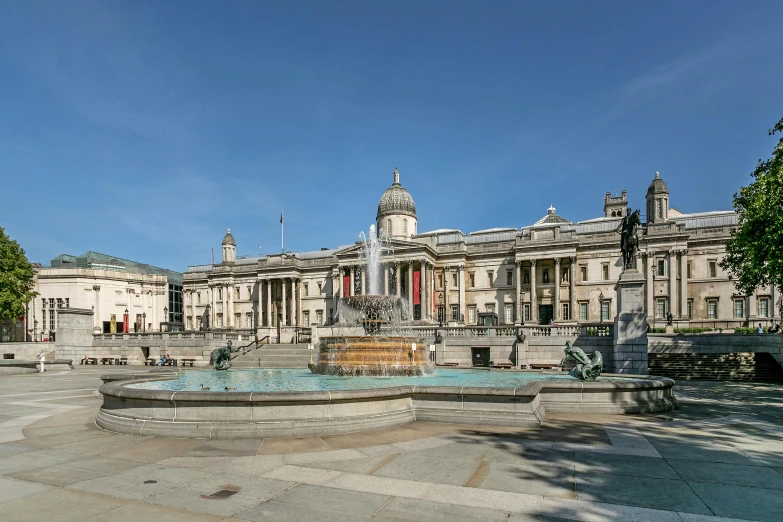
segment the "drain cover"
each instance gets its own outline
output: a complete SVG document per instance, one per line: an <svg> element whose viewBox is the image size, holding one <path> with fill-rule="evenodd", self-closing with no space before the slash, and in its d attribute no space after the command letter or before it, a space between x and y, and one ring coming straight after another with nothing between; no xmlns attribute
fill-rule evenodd
<svg viewBox="0 0 783 522"><path fill-rule="evenodd" d="M242 489L241 487L232 485L222 485L220 490L216 492L209 495L201 495L200 497L203 499L224 499L228 498L232 496Z"/></svg>
<svg viewBox="0 0 783 522"><path fill-rule="evenodd" d="M158 482L155 480L145 480L144 483L147 484L153 484Z"/></svg>

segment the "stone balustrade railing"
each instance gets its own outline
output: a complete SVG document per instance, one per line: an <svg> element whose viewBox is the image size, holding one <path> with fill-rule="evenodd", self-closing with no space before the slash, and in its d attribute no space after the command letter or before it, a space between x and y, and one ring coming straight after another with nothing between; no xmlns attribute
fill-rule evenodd
<svg viewBox="0 0 783 522"><path fill-rule="evenodd" d="M613 324L600 324L598 325L534 325L512 326L445 326L441 327L427 326L419 326L403 327L401 334L426 338L435 337L437 333L445 337L515 337L518 329L523 336L538 337L576 337L580 336L595 337L613 336ZM394 334L398 330L383 328L384 333Z"/></svg>

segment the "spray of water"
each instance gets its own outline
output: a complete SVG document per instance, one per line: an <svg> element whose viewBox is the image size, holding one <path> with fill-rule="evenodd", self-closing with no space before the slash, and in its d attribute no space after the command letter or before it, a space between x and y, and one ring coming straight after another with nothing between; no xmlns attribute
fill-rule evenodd
<svg viewBox="0 0 783 522"><path fill-rule="evenodd" d="M368 235L361 232L359 236L363 243L360 255L366 259L366 272L367 295L381 295L383 286L382 267L381 261L384 254L394 253L388 236L382 228L379 235L374 225L370 225Z"/></svg>

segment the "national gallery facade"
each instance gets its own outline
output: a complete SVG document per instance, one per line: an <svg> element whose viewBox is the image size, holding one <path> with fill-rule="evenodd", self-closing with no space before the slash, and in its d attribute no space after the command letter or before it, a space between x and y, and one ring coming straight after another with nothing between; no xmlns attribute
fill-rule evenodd
<svg viewBox="0 0 783 522"><path fill-rule="evenodd" d="M499 228L468 233L450 229L419 232L414 197L401 185L399 172L395 169L392 185L380 196L375 225L388 239L379 281L374 282L380 293L399 295L409 302L409 319L418 324L436 324L440 321L455 325L496 324L595 324L614 321L617 301L615 287L622 270L620 236L616 230L627 208L626 190L616 197L606 192L600 217L575 223L557 214L551 206L540 220L521 228ZM276 339L298 327L332 324L340 297L365 293L369 287L363 243L331 250L290 253L236 259L236 242L229 230L222 241L222 261L216 264L189 267L183 278L183 314L186 330L197 329L207 324L211 329L255 330ZM767 325L780 318L780 289L763 288L750 295L740 295L719 264L732 229L738 224L734 211L683 213L671 207L668 187L656 172L647 190L645 215L636 262L645 279L644 305L650 325L663 326L670 311L678 327L702 327L725 328L760 323Z"/></svg>

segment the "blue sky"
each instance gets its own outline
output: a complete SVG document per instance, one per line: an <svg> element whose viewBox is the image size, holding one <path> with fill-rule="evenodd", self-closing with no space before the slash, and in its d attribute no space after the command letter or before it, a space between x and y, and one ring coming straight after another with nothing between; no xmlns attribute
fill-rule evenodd
<svg viewBox="0 0 783 522"><path fill-rule="evenodd" d="M0 0L0 177L3 183L0 225L25 248L31 261L46 263L57 254L93 250L179 270L209 261L229 226L236 238L239 256L280 251L280 211L285 210L286 250L311 250L351 243L374 221L379 197L390 184L395 166L416 201L420 231L456 227L466 232L493 227L520 227L538 220L552 203L563 217L576 221L600 216L604 193L627 189L632 207L643 209L646 188L657 169L670 187L672 206L686 212L730 209L733 192L748 181L757 159L769 156L774 140L765 133L783 114L780 35L783 1L600 2L596 1L493 2L197 1L56 2Z"/></svg>

